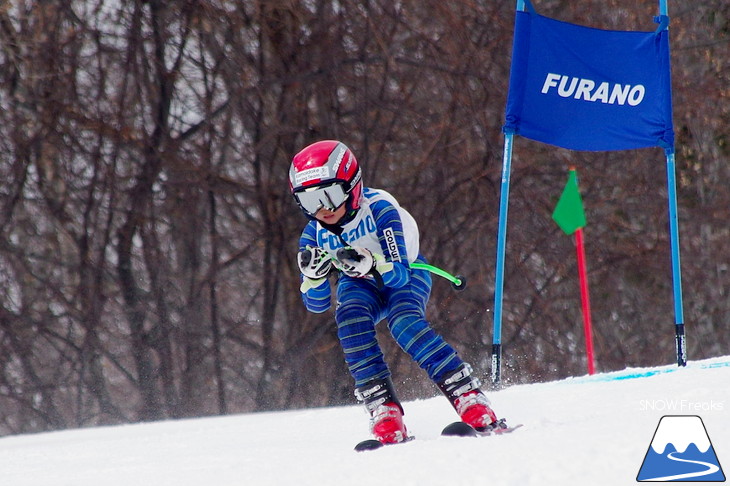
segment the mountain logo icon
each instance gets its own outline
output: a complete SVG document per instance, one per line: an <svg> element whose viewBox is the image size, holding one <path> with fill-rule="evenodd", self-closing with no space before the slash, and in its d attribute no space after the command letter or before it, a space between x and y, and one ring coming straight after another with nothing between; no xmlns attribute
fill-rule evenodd
<svg viewBox="0 0 730 486"><path fill-rule="evenodd" d="M703 422L699 416L664 416L660 420L636 479L639 482L699 481L708 482L724 482L726 479Z"/></svg>

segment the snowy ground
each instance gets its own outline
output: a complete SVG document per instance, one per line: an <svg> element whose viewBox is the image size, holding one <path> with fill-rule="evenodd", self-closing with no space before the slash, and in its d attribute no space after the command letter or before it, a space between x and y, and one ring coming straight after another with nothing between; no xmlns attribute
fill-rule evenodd
<svg viewBox="0 0 730 486"><path fill-rule="evenodd" d="M691 362L687 368L667 367L631 370L540 384L515 386L489 394L495 409L512 423L526 424L512 435L482 438L441 438L438 432L456 417L443 397L406 403L406 424L416 441L358 454L351 449L357 441L367 437L367 418L360 406L255 414L7 437L0 439L0 483L4 486L108 486L349 485L543 485L637 485L636 477L662 415L700 415L726 477L730 471L730 357Z"/></svg>

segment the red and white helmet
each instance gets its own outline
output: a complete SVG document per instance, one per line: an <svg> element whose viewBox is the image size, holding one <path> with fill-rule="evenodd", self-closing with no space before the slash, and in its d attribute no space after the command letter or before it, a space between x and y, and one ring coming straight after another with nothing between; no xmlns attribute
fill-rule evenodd
<svg viewBox="0 0 730 486"><path fill-rule="evenodd" d="M359 207L362 190L361 170L355 156L345 144L332 140L324 140L312 144L306 147L294 156L289 173L290 190L303 212L309 217L313 217L319 209L324 208L334 210L347 203L347 214L356 211Z"/></svg>

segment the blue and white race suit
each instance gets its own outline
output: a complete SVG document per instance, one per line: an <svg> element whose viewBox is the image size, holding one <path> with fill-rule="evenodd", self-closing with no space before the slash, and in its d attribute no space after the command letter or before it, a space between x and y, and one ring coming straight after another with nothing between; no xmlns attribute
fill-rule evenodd
<svg viewBox="0 0 730 486"><path fill-rule="evenodd" d="M339 339L345 355L345 360L357 387L375 379L387 378L390 374L376 339L375 324L386 318L389 331L400 347L410 355L434 382L439 382L446 374L461 365L462 361L453 348L431 328L425 317L432 281L428 271L409 268L412 262L426 262L419 252L419 238L417 224L411 215L386 191L365 188L357 215L341 227L327 229L319 221L311 220L302 233L299 244L300 251L309 246L319 246L332 255L343 246L362 247L384 256L387 262L392 262L392 269L382 274L384 286L380 289L372 278L351 278L343 274L339 277L336 293L337 304L335 314ZM329 281L325 280L318 285L303 292L302 297L308 311L319 313L327 311L331 305L331 289Z"/></svg>

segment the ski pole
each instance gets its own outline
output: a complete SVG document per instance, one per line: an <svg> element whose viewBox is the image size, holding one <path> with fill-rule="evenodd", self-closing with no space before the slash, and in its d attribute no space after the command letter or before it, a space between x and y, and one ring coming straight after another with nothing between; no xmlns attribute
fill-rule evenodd
<svg viewBox="0 0 730 486"><path fill-rule="evenodd" d="M410 268L417 269L426 270L451 282L454 289L461 292L466 286L466 281L465 277L458 275L455 276L449 273L444 270L429 264L416 262L410 263Z"/></svg>
<svg viewBox="0 0 730 486"><path fill-rule="evenodd" d="M464 277L459 275L455 276L444 270L429 264L418 262L409 263L410 268L415 269L425 270L444 278L451 282L453 288L458 291L462 291L466 286L466 281ZM358 256L357 252L348 248L338 250L338 257L341 250L342 251L349 256L347 257L354 259ZM382 277L374 269L372 272L376 280L382 283Z"/></svg>
<svg viewBox="0 0 730 486"><path fill-rule="evenodd" d="M460 275L453 275L442 269L429 264L418 262L409 263L409 268L424 270L439 276L451 282L453 288L458 291L464 290L466 286L466 280L464 276ZM356 259L359 255L350 248L346 247L340 249L344 254L348 255L349 258ZM382 288L382 276L373 269L373 276L379 284L378 286ZM334 256L328 255L330 260L335 261L339 260ZM307 250L312 252L312 247L307 246Z"/></svg>

